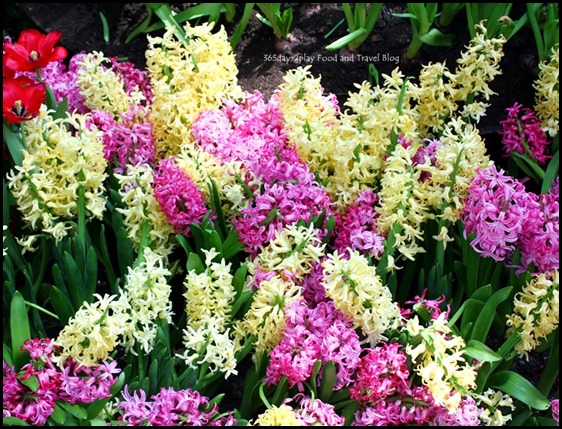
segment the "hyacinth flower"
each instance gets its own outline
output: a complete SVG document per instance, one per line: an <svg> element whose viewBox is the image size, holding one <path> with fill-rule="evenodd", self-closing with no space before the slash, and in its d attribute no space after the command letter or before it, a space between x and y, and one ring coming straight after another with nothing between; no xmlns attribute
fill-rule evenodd
<svg viewBox="0 0 562 429"><path fill-rule="evenodd" d="M298 283L313 270L314 264L320 262L324 254L325 245L321 240L321 232L311 224L307 227L303 225L289 225L285 227L281 231L276 233L274 238L268 243L254 259L248 262L249 273L255 277L254 282L259 283L261 278L265 278L277 275Z"/></svg>
<svg viewBox="0 0 562 429"><path fill-rule="evenodd" d="M530 352L535 349L548 335L558 329L559 321L559 274L557 269L550 273L543 273L533 276L524 286L522 291L517 293L514 299L513 313L507 317L506 324L508 328L505 336L517 335L520 339L514 348L519 355L528 358Z"/></svg>
<svg viewBox="0 0 562 429"><path fill-rule="evenodd" d="M160 161L156 166L153 175L153 182L154 195L160 206L168 221L173 227L176 233L186 236L190 236L190 227L191 223L201 224L208 210L204 196L189 176L180 168L175 163L174 156Z"/></svg>
<svg viewBox="0 0 562 429"><path fill-rule="evenodd" d="M93 366L80 365L71 359L67 360L62 367L54 365L54 359L58 354L59 349L50 338L36 338L27 340L21 348L29 353L30 362L24 365L19 373L3 359L3 410L4 418L14 417L32 425L45 425L57 407L61 404L89 404L97 400L111 398L110 390L117 380L117 376L121 371L117 366L117 361L110 362L104 361L100 364ZM37 382L35 388L33 382Z"/></svg>
<svg viewBox="0 0 562 429"><path fill-rule="evenodd" d="M375 208L378 201L378 195L369 189L364 189L359 195L353 203L347 207L346 211L342 215L337 217L337 221L334 230L334 247L339 253L343 253L347 247L375 257L379 256L384 251L384 247L383 243L385 238L377 233L377 222L378 214Z"/></svg>
<svg viewBox="0 0 562 429"><path fill-rule="evenodd" d="M534 110L540 120L543 131L553 138L557 136L559 132L559 47L557 44L552 50L549 57L539 64L539 75L533 84L535 91L535 101Z"/></svg>
<svg viewBox="0 0 562 429"><path fill-rule="evenodd" d="M298 394L293 397L285 399L280 406L273 406L269 405L266 411L258 415L256 419L250 424L253 426L344 426L345 419L338 415L333 405L310 397L303 394Z"/></svg>
<svg viewBox="0 0 562 429"><path fill-rule="evenodd" d="M235 354L235 345L231 334L232 326L232 305L237 292L232 283L233 277L230 272L231 264L227 264L223 258L220 262L213 261L219 254L214 248L210 250L202 249L205 255L205 265L199 267L201 271L191 270L186 274L184 281L185 291L183 295L185 300L186 327L183 332L185 351L175 356L185 361L189 367L196 369L203 365L208 365L210 372L223 372L227 378L232 374L237 374Z"/></svg>
<svg viewBox="0 0 562 429"><path fill-rule="evenodd" d="M445 318L444 312L438 318L430 320L427 326L423 326L418 317L414 316L406 322L405 329L411 340L405 348L405 352L411 359L416 373L421 379L428 392L432 397L436 405L444 407L449 410L453 411L459 408L467 392L475 390L476 384L477 368L466 361L462 355L466 346L463 337L454 335Z"/></svg>
<svg viewBox="0 0 562 429"><path fill-rule="evenodd" d="M555 399L551 401L551 406L553 419L558 423L559 423L559 399Z"/></svg>
<svg viewBox="0 0 562 429"><path fill-rule="evenodd" d="M174 228L168 221L166 216L156 198L153 186L154 178L154 172L151 166L147 164L139 164L134 166L129 166L124 174L114 173L120 185L118 191L124 204L123 208L118 206L115 210L123 215L123 221L128 237L132 241L134 249L139 253L148 240L152 246L159 254L166 255L172 252L174 245L171 238L174 233Z"/></svg>
<svg viewBox="0 0 562 429"><path fill-rule="evenodd" d="M497 261L506 261L509 266L516 266L519 274L528 269L540 272L548 272L558 268L559 239L558 234L559 223L558 196L556 187L552 188L556 194L551 193L538 196L526 190L521 182L507 175L493 166L488 169L479 169L470 186L470 195L465 204L461 218L464 223L466 234L475 234L470 245L484 257L490 257ZM519 262L513 260L516 251L520 251L521 257Z"/></svg>
<svg viewBox="0 0 562 429"><path fill-rule="evenodd" d="M508 114L505 120L501 121L502 130L499 131L502 137L503 151L503 157L510 157L514 152L520 154L525 155L535 161L540 165L544 165L551 156L547 154L550 143L541 127L541 123L535 112L519 103L515 103L513 106L507 109Z"/></svg>
<svg viewBox="0 0 562 429"><path fill-rule="evenodd" d="M131 393L126 385L122 393L124 399L116 404L115 410L117 422L121 422L129 426L142 426L146 425L153 426L232 426L236 425L236 420L230 412L225 415L219 414L219 409L217 403L211 403L209 398L192 389L175 390L171 388L161 388L159 392L148 399L145 391L139 389Z"/></svg>
<svg viewBox="0 0 562 429"><path fill-rule="evenodd" d="M100 131L87 125L88 117L74 113L55 120L44 106L36 119L22 123L26 138L26 149L23 154L22 164L15 167L8 175L8 185L27 224L34 231L39 230L53 236L58 243L74 227L83 237L86 219L101 218L105 210L104 180L107 176L106 169L107 163L104 157Z"/></svg>
<svg viewBox="0 0 562 429"><path fill-rule="evenodd" d="M349 384L359 360L361 350L359 337L353 328L352 320L336 309L333 302L320 303L315 307L309 307L303 299L290 303L285 310L285 327L281 340L269 354L270 360L267 369L265 382L271 385L278 385L282 377L286 377L289 387L298 386L299 390L303 390L303 383L308 381L315 370L319 375L317 379L309 381L315 385L321 385L324 368L330 361L335 368L335 380L333 380L333 390L338 390ZM320 368L315 368L318 361L322 362Z"/></svg>
<svg viewBox="0 0 562 429"><path fill-rule="evenodd" d="M215 155L224 162L236 161L242 164L246 172L245 177L239 178L245 184L247 192L253 194L248 202L232 220L240 239L252 256L256 256L262 247L268 243L286 226L295 224L301 220L307 222L320 215L328 217L332 214L331 200L325 191L316 181L314 176L305 163L288 143L281 126L281 115L275 100L264 103L260 93L246 94L245 101L239 104L227 102L225 108L220 111L205 111L194 121L192 133L198 146Z"/></svg>
<svg viewBox="0 0 562 429"><path fill-rule="evenodd" d="M113 171L117 173L124 173L128 165L148 164L153 165L156 157L156 151L152 134L152 125L147 119L149 112L145 107L131 104L129 111L118 113L118 119L116 120L113 115L107 112L98 110L92 112L92 124L103 132L104 156L111 165L114 165Z"/></svg>
<svg viewBox="0 0 562 429"><path fill-rule="evenodd" d="M187 21L184 27L169 28L162 37L153 37L147 34L148 46L146 57L153 96L151 122L153 123L157 152L170 156L179 154L182 148L189 149L192 143L190 135L192 123L201 111L219 108L225 99L238 99L243 94L237 82L237 67L233 52L224 28L214 29L208 22L198 26L193 26ZM177 37L178 31L185 37Z"/></svg>

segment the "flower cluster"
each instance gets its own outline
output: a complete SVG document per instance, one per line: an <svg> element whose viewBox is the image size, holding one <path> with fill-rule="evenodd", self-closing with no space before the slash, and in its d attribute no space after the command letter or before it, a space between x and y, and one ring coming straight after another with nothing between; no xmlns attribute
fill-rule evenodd
<svg viewBox="0 0 562 429"><path fill-rule="evenodd" d="M559 132L559 47L557 44L552 50L551 56L539 65L540 71L539 76L533 85L535 89L536 93L534 110L536 111L538 116L541 121L542 129L552 137L555 137Z"/></svg>
<svg viewBox="0 0 562 429"><path fill-rule="evenodd" d="M236 422L233 416L217 417L218 405L211 405L208 398L191 389L180 390L176 391L172 388L162 388L157 394L152 395L148 401L146 393L142 390L135 391L131 394L126 385L123 391L123 401L118 402L115 410L118 415L118 422L123 422L130 426L175 426L179 425L198 426L234 426Z"/></svg>
<svg viewBox="0 0 562 429"><path fill-rule="evenodd" d="M475 234L470 246L485 257L490 257L498 261L506 261L524 271L533 266L539 273L550 272L559 268L559 197L555 187L548 194L538 195L527 191L522 183L508 175L502 170L493 166L488 169L479 169L470 186L470 193L462 213L462 219L465 225L465 234ZM513 260L516 249L520 251L521 257L520 264Z"/></svg>
<svg viewBox="0 0 562 429"><path fill-rule="evenodd" d="M44 425L54 411L56 406L61 403L74 404L88 404L100 399L109 398L111 388L117 379L117 375L122 371L117 368L117 361L109 363L105 361L100 365L92 367L81 365L71 359L67 360L62 368L55 365L53 359L58 354L58 349L49 338L29 339L22 345L22 349L29 353L30 361L22 367L20 372L16 372L15 368L3 360L3 417L16 417L31 425Z"/></svg>
<svg viewBox="0 0 562 429"><path fill-rule="evenodd" d="M528 108L524 108L520 103L515 103L512 107L507 109L508 115L506 119L501 122L502 128L501 132L504 156L509 156L514 152L527 155L541 164L545 164L547 160L552 157L545 153L550 143L547 139L535 112Z"/></svg>
<svg viewBox="0 0 562 429"><path fill-rule="evenodd" d="M277 385L282 377L286 377L290 386L300 385L311 377L316 362L320 360L323 366L330 362L335 364L337 382L333 389L340 389L349 383L358 363L361 350L359 337L352 327L352 321L335 308L333 302L321 302L314 308L309 308L303 299L293 302L285 309L285 327L282 338L270 353L270 360L267 370L266 382Z"/></svg>
<svg viewBox="0 0 562 429"><path fill-rule="evenodd" d="M559 322L557 315L559 310L559 278L558 269L552 273L544 273L534 276L514 298L514 313L507 318L508 329L505 335L518 335L521 339L516 348L518 353L527 357L529 352L537 347L543 339L557 329Z"/></svg>

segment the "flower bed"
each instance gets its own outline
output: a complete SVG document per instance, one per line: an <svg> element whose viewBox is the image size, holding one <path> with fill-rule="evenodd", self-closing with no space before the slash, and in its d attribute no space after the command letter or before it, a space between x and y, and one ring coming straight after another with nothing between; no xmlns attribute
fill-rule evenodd
<svg viewBox="0 0 562 429"><path fill-rule="evenodd" d="M501 124L502 154L511 161L506 168L491 156L478 126L494 93L489 85L501 72L505 36L489 37L482 22L455 64L425 63L414 80L397 67L380 77L380 83L359 82L343 102L324 88L309 66L290 68L271 96L240 88L236 60L225 29L187 23L147 37L146 70L96 51L72 54L58 44L61 33L27 30L4 44L3 139L9 154L4 182L4 424L221 425L452 425L555 424L558 420L558 271L559 267L558 84L559 55L557 47L539 65L533 106L512 105ZM544 356L540 375L534 379L517 371L522 361Z"/></svg>

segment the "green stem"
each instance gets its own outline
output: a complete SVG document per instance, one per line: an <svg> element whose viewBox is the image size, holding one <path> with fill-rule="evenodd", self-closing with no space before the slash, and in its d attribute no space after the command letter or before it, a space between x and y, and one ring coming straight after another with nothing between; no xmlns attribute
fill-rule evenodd
<svg viewBox="0 0 562 429"><path fill-rule="evenodd" d="M265 384L264 383L260 383L259 390L259 394L260 398L267 408L271 410L272 406L267 399L265 395L264 388Z"/></svg>
<svg viewBox="0 0 562 429"><path fill-rule="evenodd" d="M47 240L45 238L41 238L41 247L40 251L41 255L41 261L38 275L35 280L32 287L32 299L35 300L38 291L43 281L43 280L47 266L49 251Z"/></svg>
<svg viewBox="0 0 562 429"><path fill-rule="evenodd" d="M84 187L80 184L78 191L78 218L77 233L85 249L86 242L85 239L85 228L86 222L85 207L86 203L85 198L85 192Z"/></svg>
<svg viewBox="0 0 562 429"><path fill-rule="evenodd" d="M150 227L149 223L145 221L142 225L140 243L136 263L135 261L135 266L139 266L144 260L144 249L150 246Z"/></svg>

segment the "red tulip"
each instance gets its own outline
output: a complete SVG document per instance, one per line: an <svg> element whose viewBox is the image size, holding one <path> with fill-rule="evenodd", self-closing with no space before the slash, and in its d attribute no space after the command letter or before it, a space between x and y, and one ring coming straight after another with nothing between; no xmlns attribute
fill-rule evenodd
<svg viewBox="0 0 562 429"><path fill-rule="evenodd" d="M12 78L15 76L15 71L10 69L6 66L6 62L7 58L3 53L2 61L3 59L3 79L7 79Z"/></svg>
<svg viewBox="0 0 562 429"><path fill-rule="evenodd" d="M3 80L3 117L10 124L18 123L29 120L38 115L41 105L46 99L46 83L37 83L25 76L20 76L16 78Z"/></svg>
<svg viewBox="0 0 562 429"><path fill-rule="evenodd" d="M21 32L19 39L15 42L4 42L3 47L6 67L15 71L33 71L43 67L51 62L65 59L67 55L67 51L63 46L54 47L61 37L61 33L55 30L46 35L34 29L26 29Z"/></svg>

